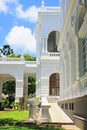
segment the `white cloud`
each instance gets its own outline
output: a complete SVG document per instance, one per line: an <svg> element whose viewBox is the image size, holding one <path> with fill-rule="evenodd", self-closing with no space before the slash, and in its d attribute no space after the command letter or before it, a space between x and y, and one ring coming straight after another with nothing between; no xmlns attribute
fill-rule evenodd
<svg viewBox="0 0 87 130"><path fill-rule="evenodd" d="M31 22L36 22L37 21L38 11L40 9L35 6L32 6L28 8L28 9L24 11L22 8L24 6L20 5L16 8L17 16L17 17L23 19L27 20Z"/></svg>
<svg viewBox="0 0 87 130"><path fill-rule="evenodd" d="M8 10L8 6L7 8L5 0L0 0L0 12L2 12L6 13Z"/></svg>
<svg viewBox="0 0 87 130"><path fill-rule="evenodd" d="M6 37L5 36L5 40L12 48L13 46L14 51L18 53L24 53L28 52L30 55L30 53L35 54L36 52L36 41L34 37L34 36L29 28L25 28L24 26L14 26L10 31Z"/></svg>
<svg viewBox="0 0 87 130"><path fill-rule="evenodd" d="M34 6L31 6L25 10L23 9L23 5L18 2L20 1L16 0L0 0L0 12L7 13L11 13L9 14L15 15L15 13L18 19L22 19L26 20L30 22L34 22L34 24L37 20L38 12L39 8L37 8L37 7L33 5ZM13 4L15 6L10 6ZM12 8L13 7L15 8Z"/></svg>
<svg viewBox="0 0 87 130"><path fill-rule="evenodd" d="M9 11L9 7L8 4L15 3L17 3L18 0L0 0L0 12L8 13L7 12Z"/></svg>

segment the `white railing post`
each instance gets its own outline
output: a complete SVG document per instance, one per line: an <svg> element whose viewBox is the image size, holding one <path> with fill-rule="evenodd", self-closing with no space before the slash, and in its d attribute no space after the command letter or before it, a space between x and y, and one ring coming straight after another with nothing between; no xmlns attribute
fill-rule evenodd
<svg viewBox="0 0 87 130"><path fill-rule="evenodd" d="M50 106L51 107L46 98L47 97L42 97L41 102L41 115L40 116L41 122L49 122L50 121L49 110Z"/></svg>

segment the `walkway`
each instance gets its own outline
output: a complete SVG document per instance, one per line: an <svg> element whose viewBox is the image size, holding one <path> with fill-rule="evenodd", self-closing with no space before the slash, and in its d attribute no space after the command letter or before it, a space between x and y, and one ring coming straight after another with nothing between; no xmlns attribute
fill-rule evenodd
<svg viewBox="0 0 87 130"><path fill-rule="evenodd" d="M66 125L62 125L62 128L64 128L64 130L81 130L81 129L74 125L72 120L68 117L58 105L57 103L50 103L51 106L49 110L50 115L52 123L57 123L64 124Z"/></svg>
<svg viewBox="0 0 87 130"><path fill-rule="evenodd" d="M51 106L49 110L50 115L51 119L52 122L55 123L63 123L66 124L64 123L73 124L73 122L63 111L58 105L57 103L50 103Z"/></svg>
<svg viewBox="0 0 87 130"><path fill-rule="evenodd" d="M65 130L81 130L81 129L74 125L62 125L62 128Z"/></svg>

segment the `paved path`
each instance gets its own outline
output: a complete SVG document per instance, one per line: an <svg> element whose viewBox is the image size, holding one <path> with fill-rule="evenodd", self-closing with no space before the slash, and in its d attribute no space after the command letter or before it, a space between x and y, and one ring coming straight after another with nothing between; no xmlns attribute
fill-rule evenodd
<svg viewBox="0 0 87 130"><path fill-rule="evenodd" d="M63 111L58 105L57 103L50 103L51 106L49 110L50 115L51 119L52 122L55 123L73 123L73 122Z"/></svg>
<svg viewBox="0 0 87 130"><path fill-rule="evenodd" d="M81 130L81 129L74 125L62 125L62 128L65 130Z"/></svg>
<svg viewBox="0 0 87 130"><path fill-rule="evenodd" d="M67 125L62 125L62 128L64 128L64 130L81 130L81 129L74 125L73 122L64 112L58 105L57 103L50 103L51 106L49 110L50 115L51 119L52 122L55 123L64 123Z"/></svg>

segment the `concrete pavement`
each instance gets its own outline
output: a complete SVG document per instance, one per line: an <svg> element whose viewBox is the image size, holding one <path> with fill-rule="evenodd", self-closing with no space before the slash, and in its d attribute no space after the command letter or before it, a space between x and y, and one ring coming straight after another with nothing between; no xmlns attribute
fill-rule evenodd
<svg viewBox="0 0 87 130"><path fill-rule="evenodd" d="M58 105L57 103L50 103L51 107L49 109L50 117L52 122L55 123L64 123L73 124L73 122L63 111Z"/></svg>

